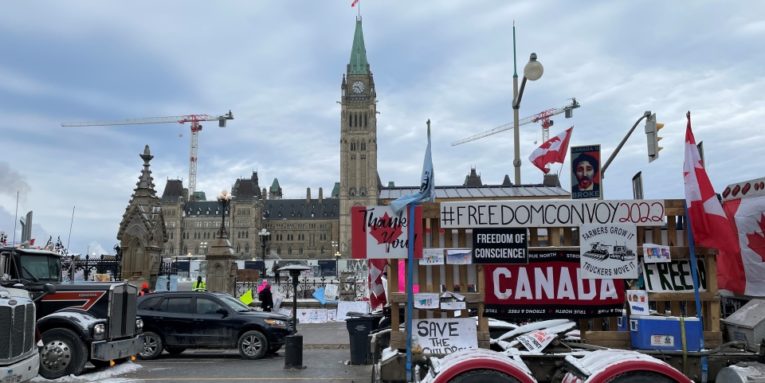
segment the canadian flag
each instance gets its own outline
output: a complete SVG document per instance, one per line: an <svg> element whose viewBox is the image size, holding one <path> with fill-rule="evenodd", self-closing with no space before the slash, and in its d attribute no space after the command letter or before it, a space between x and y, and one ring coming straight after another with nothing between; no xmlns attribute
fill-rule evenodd
<svg viewBox="0 0 765 383"><path fill-rule="evenodd" d="M740 294L744 293L746 281L741 278L743 269L737 235L734 227L724 212L702 163L691 128L690 112L687 112L687 126L685 142L685 158L683 170L685 189L685 197L692 230L697 244L704 246L718 249L717 260L717 276L719 288L725 289Z"/></svg>
<svg viewBox="0 0 765 383"><path fill-rule="evenodd" d="M360 0L353 0L351 6L354 7L356 6L359 1Z"/></svg>
<svg viewBox="0 0 765 383"><path fill-rule="evenodd" d="M379 306L385 306L387 300L383 283L383 274L387 265L387 259L370 259L368 267L369 271L368 277L370 297L370 305L372 310L374 310Z"/></svg>
<svg viewBox="0 0 765 383"><path fill-rule="evenodd" d="M740 251L738 259L734 259L736 268L735 275L740 279L744 275L744 294L748 296L765 297L765 191L763 179L754 182L755 188L749 194L747 189L752 184L748 182L744 184L745 192L723 202L723 207L728 217L736 229ZM727 195L727 189L723 196ZM734 190L738 189L737 185Z"/></svg>
<svg viewBox="0 0 765 383"><path fill-rule="evenodd" d="M573 128L572 127L544 142L542 145L533 151L529 158L533 164L546 174L549 172L547 165L551 163L563 163L567 154L567 150Z"/></svg>

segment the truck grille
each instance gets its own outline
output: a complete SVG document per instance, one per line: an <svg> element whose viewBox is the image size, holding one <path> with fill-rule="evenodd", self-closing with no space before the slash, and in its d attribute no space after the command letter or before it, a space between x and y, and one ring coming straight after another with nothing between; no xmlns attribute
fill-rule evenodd
<svg viewBox="0 0 765 383"><path fill-rule="evenodd" d="M12 306L0 305L0 359L13 359L28 353L34 347L35 325L35 306L31 301L19 299L20 304Z"/></svg>
<svg viewBox="0 0 765 383"><path fill-rule="evenodd" d="M136 305L137 293L137 288L126 283L112 288L110 297L109 318L109 333L111 339L135 336Z"/></svg>

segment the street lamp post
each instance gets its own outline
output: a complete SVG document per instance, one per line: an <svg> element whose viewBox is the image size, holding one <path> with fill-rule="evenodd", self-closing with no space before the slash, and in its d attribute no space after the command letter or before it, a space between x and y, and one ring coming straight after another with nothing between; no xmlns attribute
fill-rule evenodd
<svg viewBox="0 0 765 383"><path fill-rule="evenodd" d="M270 237L270 233L266 228L262 228L258 233L259 236L261 241L262 255L263 264L262 267L262 276L265 277L266 275L266 267L265 263L266 259L266 243Z"/></svg>
<svg viewBox="0 0 765 383"><path fill-rule="evenodd" d="M222 190L219 194L217 198L221 208L221 218L222 216L221 226L219 232L219 237L222 239L227 238L227 233L225 227L225 214L226 210L230 204L231 196L226 190Z"/></svg>
<svg viewBox="0 0 765 383"><path fill-rule="evenodd" d="M514 149L514 159L513 163L514 167L515 185L517 186L521 184L521 171L520 148L519 123L519 109L521 100L525 86L527 80L535 81L542 77L544 69L541 63L537 59L536 53L531 53L529 61L524 68L524 74L519 91L518 84L518 78L516 65L515 32L515 26L513 26L513 54L514 64L513 87L513 105Z"/></svg>
<svg viewBox="0 0 765 383"><path fill-rule="evenodd" d="M302 354L303 342L302 335L296 333L285 337L285 368L290 369L301 369L305 367L302 364ZM295 326L295 330L297 330L297 287L299 283L298 279L302 271L309 270L309 267L301 265L290 265L281 268L277 271L288 271L292 278L293 292L292 315L292 326Z"/></svg>

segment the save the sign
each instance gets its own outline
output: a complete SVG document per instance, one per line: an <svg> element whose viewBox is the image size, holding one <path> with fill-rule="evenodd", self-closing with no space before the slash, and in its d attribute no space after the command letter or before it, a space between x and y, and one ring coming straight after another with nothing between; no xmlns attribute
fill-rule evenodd
<svg viewBox="0 0 765 383"><path fill-rule="evenodd" d="M448 354L465 349L477 349L477 340L476 323L475 319L469 318L437 318L433 319L420 319L413 322L414 331L417 336L416 342L422 348L424 353L441 354Z"/></svg>
<svg viewBox="0 0 765 383"><path fill-rule="evenodd" d="M521 227L576 227L588 223L608 224L633 223L642 226L660 226L664 224L665 209L663 200L613 200L609 201L563 200L524 200L522 201L480 201L458 202L442 202L440 206L440 223L442 229L463 228Z"/></svg>
<svg viewBox="0 0 765 383"><path fill-rule="evenodd" d="M421 222L422 206L415 207L415 217L409 217L407 208L396 214L390 206L356 206L351 208L351 245L353 258L384 259L396 258L401 259L408 257L409 237L409 227L412 222L417 223ZM422 225L415 224L414 247L414 258L421 258L423 245Z"/></svg>
<svg viewBox="0 0 765 383"><path fill-rule="evenodd" d="M643 273L645 281L646 290L650 292L693 292L693 283L690 260L674 260L666 263L643 263ZM706 271L702 260L697 261L699 275L700 291L706 291L707 284Z"/></svg>
<svg viewBox="0 0 765 383"><path fill-rule="evenodd" d="M527 251L528 247L527 238L527 233L525 228L502 228L500 229L474 229L472 234L473 242L473 263L478 263L523 264L528 263Z"/></svg>
<svg viewBox="0 0 765 383"><path fill-rule="evenodd" d="M546 252L530 251L528 265L484 265L484 274L486 290L485 295L486 313L498 318L567 318L620 315L624 301L624 283L609 279L584 279L579 266L579 254L575 252L556 251Z"/></svg>

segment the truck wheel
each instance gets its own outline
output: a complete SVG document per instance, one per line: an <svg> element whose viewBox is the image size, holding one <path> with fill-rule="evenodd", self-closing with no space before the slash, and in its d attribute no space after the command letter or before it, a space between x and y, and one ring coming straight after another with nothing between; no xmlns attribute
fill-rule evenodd
<svg viewBox="0 0 765 383"><path fill-rule="evenodd" d="M169 346L164 349L170 354L170 355L175 356L179 355L184 352L186 348L184 347L175 347Z"/></svg>
<svg viewBox="0 0 765 383"><path fill-rule="evenodd" d="M163 348L163 343L162 339L160 335L151 331L143 332L143 346L142 350L138 355L143 359L148 360L157 358L162 352Z"/></svg>
<svg viewBox="0 0 765 383"><path fill-rule="evenodd" d="M268 348L268 343L266 337L261 332L254 330L250 330L241 335L237 343L240 356L245 359L260 359L265 355Z"/></svg>
<svg viewBox="0 0 765 383"><path fill-rule="evenodd" d="M40 358L39 374L47 379L56 379L60 377L73 374L76 375L82 371L88 358L88 351L84 344L74 332L68 329L62 328L55 328L42 333L43 347L41 351Z"/></svg>
<svg viewBox="0 0 765 383"><path fill-rule="evenodd" d="M448 382L450 383L519 383L517 380L503 373L492 370L483 369L481 370L473 370L459 375Z"/></svg>
<svg viewBox="0 0 765 383"><path fill-rule="evenodd" d="M615 383L642 383L646 382L657 383L674 383L674 380L668 378L662 375L647 371L635 371L620 375L615 378L613 378L608 382Z"/></svg>

